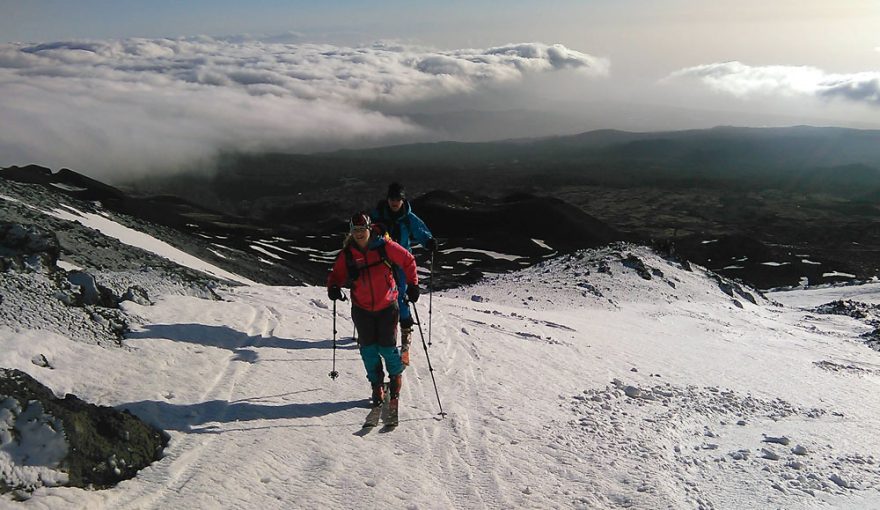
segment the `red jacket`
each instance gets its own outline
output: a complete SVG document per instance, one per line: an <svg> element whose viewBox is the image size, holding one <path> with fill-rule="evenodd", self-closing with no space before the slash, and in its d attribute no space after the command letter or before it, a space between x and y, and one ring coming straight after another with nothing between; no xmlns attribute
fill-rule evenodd
<svg viewBox="0 0 880 510"><path fill-rule="evenodd" d="M397 301L398 293L392 267L382 261L379 248L384 243L386 256L389 262L402 268L408 285L418 285L418 279L415 260L411 253L394 241L374 236L369 241L365 252L361 251L353 241L338 254L327 280L328 288L334 286L344 287L349 285L349 273L345 252L349 250L353 262L357 268L357 278L350 282L353 305L371 311L380 311Z"/></svg>

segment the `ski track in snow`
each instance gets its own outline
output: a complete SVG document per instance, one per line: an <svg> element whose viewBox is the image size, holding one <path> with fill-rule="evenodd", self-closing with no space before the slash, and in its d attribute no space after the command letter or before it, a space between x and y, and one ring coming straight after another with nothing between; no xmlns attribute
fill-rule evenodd
<svg viewBox="0 0 880 510"><path fill-rule="evenodd" d="M815 314L807 309L808 292L772 295L794 306L780 307L764 301L736 305L699 271L686 272L641 249L638 255L665 275L648 281L613 261L608 272L596 272L589 260L572 269L556 262L433 296L433 344L427 347L446 417L441 418L419 330L415 328L411 367L405 371L398 429L361 431L370 389L351 334L349 303L338 305L336 367L341 377L330 380L332 317L324 289L256 286L227 289L222 302L168 295L153 306L124 305L140 322L122 350L75 343L60 337L3 336L13 348L0 354L0 364L28 371L56 389L130 410L171 433L164 458L111 490L40 488L21 508L595 508L880 508L880 447L877 391L880 380L880 356L857 337L866 327L850 317ZM59 360L51 374L29 362L38 352ZM424 299L416 305L427 336L428 306Z"/></svg>
<svg viewBox="0 0 880 510"><path fill-rule="evenodd" d="M187 485L205 473L211 473L216 465L216 456L224 451L222 445L218 451L216 444L219 438L217 434L193 434L179 438L180 444L175 444L169 457L170 467L158 486L149 487L145 494L138 495L121 505L126 508L167 508L177 506L172 502L183 494L188 494ZM259 339L272 336L279 321L278 313L271 307L257 306L251 307L249 323L243 328L248 337L234 346L234 352L228 356L212 385L202 394L200 402L220 402L221 406L210 417L212 422L223 422L228 413L229 403L236 400L236 382L245 377L252 365L240 362L239 356L235 351L246 348L259 347ZM221 500L216 500L214 504L222 504Z"/></svg>

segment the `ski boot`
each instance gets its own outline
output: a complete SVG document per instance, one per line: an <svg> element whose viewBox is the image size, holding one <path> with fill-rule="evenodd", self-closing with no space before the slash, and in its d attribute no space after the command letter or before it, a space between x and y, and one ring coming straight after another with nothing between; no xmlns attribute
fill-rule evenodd
<svg viewBox="0 0 880 510"><path fill-rule="evenodd" d="M389 401L387 418L385 422L386 426L391 427L396 427L398 423L398 412L399 396L402 383L402 375L398 374L390 377L389 394Z"/></svg>
<svg viewBox="0 0 880 510"><path fill-rule="evenodd" d="M401 359L404 365L409 366L410 362L410 349L412 337L412 326L405 326L401 325Z"/></svg>
<svg viewBox="0 0 880 510"><path fill-rule="evenodd" d="M371 403L372 407L380 407L384 400L384 384L380 383L372 385L372 392Z"/></svg>

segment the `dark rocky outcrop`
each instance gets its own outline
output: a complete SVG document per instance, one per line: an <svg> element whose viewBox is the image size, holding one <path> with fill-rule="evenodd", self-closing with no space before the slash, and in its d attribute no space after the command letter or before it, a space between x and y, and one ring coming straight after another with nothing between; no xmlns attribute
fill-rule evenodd
<svg viewBox="0 0 880 510"><path fill-rule="evenodd" d="M0 170L0 177L19 182L33 184L38 184L51 189L53 187L81 200L104 200L125 198L120 190L68 169L62 169L53 174L51 169L35 165L28 165L23 167L13 166Z"/></svg>
<svg viewBox="0 0 880 510"><path fill-rule="evenodd" d="M710 272L708 274L711 279L716 282L721 290L726 294L734 298L734 304L741 308L741 303L737 303L736 296L739 296L747 300L753 304L757 304L757 300L753 294L747 291L744 286L715 273Z"/></svg>
<svg viewBox="0 0 880 510"><path fill-rule="evenodd" d="M872 331L861 335L861 338L865 339L866 344L873 349L880 352L880 327L877 327Z"/></svg>
<svg viewBox="0 0 880 510"><path fill-rule="evenodd" d="M60 247L56 236L51 232L29 225L23 225L4 221L0 221L0 272L5 272L9 270L20 271L51 271L55 268L60 252Z"/></svg>
<svg viewBox="0 0 880 510"><path fill-rule="evenodd" d="M849 300L837 300L819 306L814 309L816 313L839 315L845 315L856 319L863 320L868 323L880 328L880 305L871 304Z"/></svg>
<svg viewBox="0 0 880 510"><path fill-rule="evenodd" d="M627 256L621 259L621 262L624 266L635 270L639 276L646 280L650 280L653 278L652 274L655 274L660 277L664 276L658 269L650 268L639 258L632 254L627 254Z"/></svg>
<svg viewBox="0 0 880 510"><path fill-rule="evenodd" d="M121 298L124 301L131 301L143 306L149 306L153 304L150 298L147 290L140 286L135 285L128 288Z"/></svg>
<svg viewBox="0 0 880 510"><path fill-rule="evenodd" d="M46 414L61 422L68 447L67 455L56 468L67 473L69 477L68 485L78 487L105 488L113 486L120 481L134 477L139 470L161 458L163 449L167 445L168 437L164 432L145 423L127 411L118 411L114 408L87 403L70 393L62 399L57 398L51 390L27 374L18 370L0 369L0 398L11 398L17 401L23 410L38 403ZM0 491L16 489L4 481L0 485Z"/></svg>
<svg viewBox="0 0 880 510"><path fill-rule="evenodd" d="M818 306L813 310L817 313L839 315L844 315L863 322L874 329L860 336L870 348L880 351L880 305L850 300L837 300Z"/></svg>
<svg viewBox="0 0 880 510"><path fill-rule="evenodd" d="M109 308L117 308L120 300L120 298L114 294L112 290L98 283L93 275L82 271L71 271L67 273L67 281L72 285L77 287L79 291L78 296L78 304L83 305L94 305Z"/></svg>
<svg viewBox="0 0 880 510"><path fill-rule="evenodd" d="M4 306L4 300L0 298L0 325L16 326L26 324L31 327L53 330L76 336L75 332L80 330L59 317L71 318L78 316L91 323L85 328L94 332L101 332L99 336L111 338L118 345L129 328L127 317L119 308L120 297L111 289L97 282L93 274L78 270L65 271L57 266L60 249L55 233L37 226L0 221L0 268L6 275L0 284L0 291L11 294L19 306ZM58 304L68 308L67 312L56 313ZM24 309L28 310L26 317L21 314ZM130 296L134 298L137 293L133 291Z"/></svg>

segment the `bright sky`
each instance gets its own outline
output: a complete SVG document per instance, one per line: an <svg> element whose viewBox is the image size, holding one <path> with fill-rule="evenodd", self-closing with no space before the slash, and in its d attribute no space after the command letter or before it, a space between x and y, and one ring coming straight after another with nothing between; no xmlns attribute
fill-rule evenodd
<svg viewBox="0 0 880 510"><path fill-rule="evenodd" d="M709 2L686 0L628 0L556 1L539 4L520 0L506 1L503 8L490 1L405 2L401 1L374 2L362 1L307 2L294 0L194 0L186 2L171 0L118 2L111 0L3 0L0 4L0 37L6 41L43 42L78 38L177 37L199 35L276 34L295 32L309 39L350 45L384 39L406 40L450 49L493 46L526 41L557 42L581 51L634 61L641 60L644 67L669 72L675 68L736 59L756 65L814 65L832 72L855 72L878 68L880 4L871 0L801 1L724 0Z"/></svg>
<svg viewBox="0 0 880 510"><path fill-rule="evenodd" d="M616 0L536 2L393 2L209 1L0 0L0 117L0 165L32 163L93 169L106 178L122 165L141 171L159 171L205 159L223 149L313 151L331 148L447 138L490 139L510 134L511 122L484 115L480 124L459 122L442 132L435 118L410 115L494 110L540 112L517 125L522 136L571 133L606 127L631 130L703 128L718 125L831 125L880 129L880 2L864 0L822 1L764 1Z"/></svg>

